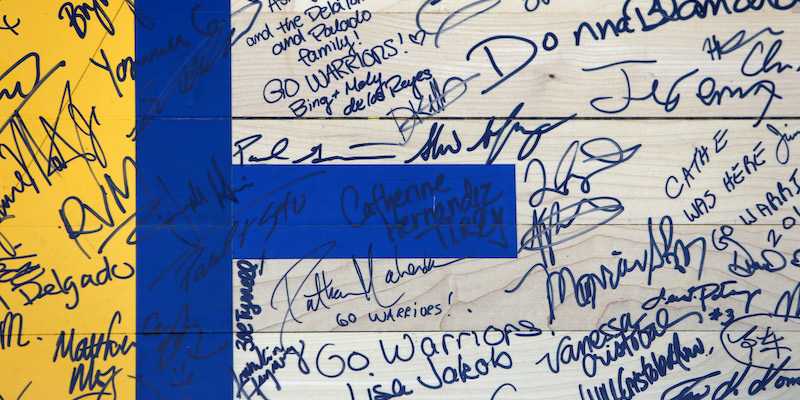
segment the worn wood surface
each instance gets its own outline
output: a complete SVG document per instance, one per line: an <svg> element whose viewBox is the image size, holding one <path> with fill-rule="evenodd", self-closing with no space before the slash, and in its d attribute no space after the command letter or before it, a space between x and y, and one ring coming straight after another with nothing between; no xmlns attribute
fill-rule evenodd
<svg viewBox="0 0 800 400"><path fill-rule="evenodd" d="M760 391L765 372L777 370L789 352L764 364L762 370L736 354L746 346L736 339L766 328L754 314L784 314L797 284L797 163L790 138L797 129L795 44L796 11L761 10L671 21L658 26L661 17L650 2L542 2L534 12L532 2L376 2L358 4L358 27L325 38L321 25L355 16L352 12L314 19L324 4L294 2L279 12L259 14L253 26L263 34L241 39L233 48L234 166L382 164L394 165L513 164L515 169L516 258L358 258L266 260L251 292L263 310L253 323L255 350L278 349L278 355L298 349L315 356L305 376L294 355L285 356L289 366L272 375L247 369L259 363L254 350L234 353L244 394L268 387L273 398L369 398L382 392L410 398L639 398L648 399L749 397L793 400L798 394L785 367ZM606 212L586 212L589 199L599 207L619 204L623 211L608 222ZM783 340L795 340L799 326L787 318L781 324ZM277 26L287 18L304 25L285 34ZM537 328L533 338L497 332L525 330L529 323ZM373 277L374 293L363 296L367 264ZM603 40L598 25L608 20L621 30L617 37L609 27ZM684 361L651 366L661 357ZM679 8L685 18L695 10L692 4ZM261 260L249 259L238 265L261 265ZM253 21L247 10L235 18ZM250 374L270 378L261 385ZM776 351L758 348L759 357ZM637 339L624 339L628 327Z"/></svg>
<svg viewBox="0 0 800 400"><path fill-rule="evenodd" d="M607 0L266 0L179 1L140 7L128 0L83 2L0 0L0 305L0 399L371 399L800 399L800 245L800 42L797 0ZM151 168L159 159L182 160L159 172ZM153 257L140 249L174 242ZM151 157L143 143L158 148Z"/></svg>

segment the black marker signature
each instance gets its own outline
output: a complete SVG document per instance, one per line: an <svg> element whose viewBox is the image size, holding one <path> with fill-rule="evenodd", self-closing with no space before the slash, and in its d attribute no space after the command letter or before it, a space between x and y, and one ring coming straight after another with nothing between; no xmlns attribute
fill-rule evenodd
<svg viewBox="0 0 800 400"><path fill-rule="evenodd" d="M289 318L298 323L303 323L295 314L293 305L307 281L314 275L314 280L317 292L303 297L317 297L315 304L312 300L308 300L307 305L308 310L315 310L320 306L328 308L323 299L341 299L351 296L363 296L365 300L370 301L374 300L381 308L389 308L396 304L403 297L404 293L399 296L391 303L385 303L379 299L377 287L374 282L374 269L371 244L368 253L368 262L366 274L362 270L354 256L352 260L354 270L359 281L362 291L358 292L344 292L332 286L332 281L325 279L324 275L315 272L319 265L336 246L336 241L330 241L314 248L290 267L277 283L270 298L270 305L274 310L278 310L274 302L279 290L285 293L285 297L287 304L287 309L281 325L281 346L283 345L282 338L285 325ZM290 286L288 276L293 270L306 261L313 263L307 274L296 288ZM321 256L316 256L321 252Z"/></svg>

